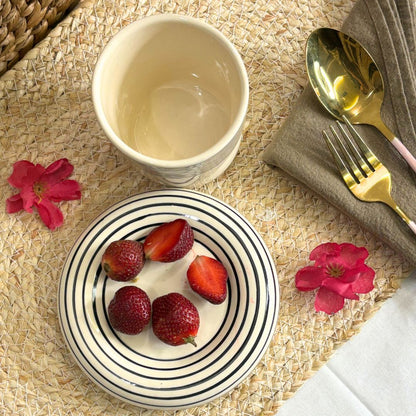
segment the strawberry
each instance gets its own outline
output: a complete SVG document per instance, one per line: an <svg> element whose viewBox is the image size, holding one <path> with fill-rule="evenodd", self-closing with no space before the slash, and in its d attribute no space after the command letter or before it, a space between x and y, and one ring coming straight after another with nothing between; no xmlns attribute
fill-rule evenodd
<svg viewBox="0 0 416 416"><path fill-rule="evenodd" d="M146 238L144 242L144 252L146 258L154 261L165 262L173 262L182 258L189 252L193 245L194 239L193 232L188 222L184 219L177 219L171 222L165 223L152 230Z"/></svg>
<svg viewBox="0 0 416 416"><path fill-rule="evenodd" d="M139 334L150 321L151 317L151 303L147 294L141 289L135 286L128 285L123 287L116 292L108 307L108 315L111 326L116 330L131 335Z"/></svg>
<svg viewBox="0 0 416 416"><path fill-rule="evenodd" d="M103 269L109 278L118 281L128 281L136 277L143 268L145 260L144 255L143 244L140 242L132 240L119 240L111 243L106 249L102 257L101 264Z"/></svg>
<svg viewBox="0 0 416 416"><path fill-rule="evenodd" d="M167 344L175 346L190 343L196 346L195 340L199 327L200 320L198 311L191 301L182 295L174 292L157 298L153 301L152 308L152 324L154 335Z"/></svg>
<svg viewBox="0 0 416 416"><path fill-rule="evenodd" d="M213 304L219 304L225 301L227 293L227 288L226 284L228 277L228 275L226 270L222 263L215 259L207 256L200 255L196 257L190 265L187 271L187 279L192 289L201 296Z"/></svg>

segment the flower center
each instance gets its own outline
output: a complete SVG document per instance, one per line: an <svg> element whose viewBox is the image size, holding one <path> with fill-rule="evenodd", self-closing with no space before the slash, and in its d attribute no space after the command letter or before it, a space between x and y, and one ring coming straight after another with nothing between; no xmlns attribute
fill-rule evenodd
<svg viewBox="0 0 416 416"><path fill-rule="evenodd" d="M328 264L326 267L326 272L330 277L337 278L341 277L344 274L345 270L343 266L338 264Z"/></svg>
<svg viewBox="0 0 416 416"><path fill-rule="evenodd" d="M39 199L39 203L42 199L44 191L45 193L46 186L44 183L40 182L35 182L33 185L33 190L35 194Z"/></svg>

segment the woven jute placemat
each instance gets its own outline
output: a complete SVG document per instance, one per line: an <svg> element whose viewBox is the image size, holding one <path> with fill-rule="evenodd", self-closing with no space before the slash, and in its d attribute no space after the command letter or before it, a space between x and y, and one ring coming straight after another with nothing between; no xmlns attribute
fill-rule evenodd
<svg viewBox="0 0 416 416"><path fill-rule="evenodd" d="M243 142L235 160L226 173L214 181L197 189L221 199L241 212L261 234L272 254L277 268L281 293L280 315L274 338L266 354L249 377L239 386L224 396L202 407L175 412L179 415L272 415L331 355L335 349L359 331L361 326L395 291L409 271L409 266L401 257L310 191L296 183L279 170L268 167L261 160L261 153L288 114L306 82L304 63L304 46L307 35L318 26L339 27L353 5L353 1L287 0L271 2L267 0L158 1L99 0L83 2L42 41L0 79L1 206L15 191L6 181L16 160L27 159L45 166L62 157L68 158L75 168L72 178L82 183L82 200L59 204L65 216L64 226L52 232L43 225L36 213L6 214L4 207L0 213L0 410L3 414L64 415L149 415L170 414L137 408L113 398L91 382L76 364L65 344L59 328L56 300L59 277L66 255L77 237L98 214L111 205L131 195L161 187L143 177L137 167L112 147L96 121L91 100L91 77L97 57L111 37L129 23L148 15L163 13L177 13L193 16L208 22L220 30L233 41L245 61L250 79L250 102ZM314 294L298 292L293 284L296 271L307 264L309 252L318 244L326 241L347 242L366 246L371 254L367 263L376 270L375 290L356 301L347 301L343 310L332 316L314 312Z"/></svg>
<svg viewBox="0 0 416 416"><path fill-rule="evenodd" d="M63 17L68 12L77 4L79 0L2 0L0 6L0 76L4 73L23 57L25 53L45 37L48 33Z"/></svg>

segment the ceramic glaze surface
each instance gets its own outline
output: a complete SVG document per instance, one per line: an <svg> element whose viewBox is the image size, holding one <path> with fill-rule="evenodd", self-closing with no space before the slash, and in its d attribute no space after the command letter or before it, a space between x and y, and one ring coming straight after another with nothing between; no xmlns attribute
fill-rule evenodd
<svg viewBox="0 0 416 416"><path fill-rule="evenodd" d="M141 165L147 175L165 184L178 187L187 186L196 182L205 182L222 173L231 162L238 148L248 103L248 78L243 62L233 45L217 30L197 19L173 15L160 15L146 18L129 25L115 36L103 51L95 69L93 83L93 100L98 119L110 140L123 152Z"/></svg>

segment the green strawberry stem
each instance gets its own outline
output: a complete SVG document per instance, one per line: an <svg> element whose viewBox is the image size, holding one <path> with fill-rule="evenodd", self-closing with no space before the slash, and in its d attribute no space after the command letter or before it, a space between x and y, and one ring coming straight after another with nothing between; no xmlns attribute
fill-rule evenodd
<svg viewBox="0 0 416 416"><path fill-rule="evenodd" d="M184 338L183 339L185 343L189 343L196 347L197 347L197 345L195 341L195 337L193 336L189 336Z"/></svg>
<svg viewBox="0 0 416 416"><path fill-rule="evenodd" d="M109 273L111 271L111 267L107 264L109 263L103 263L103 266L105 273Z"/></svg>

